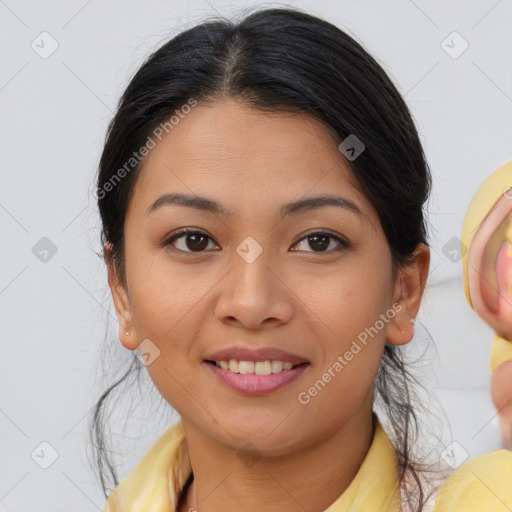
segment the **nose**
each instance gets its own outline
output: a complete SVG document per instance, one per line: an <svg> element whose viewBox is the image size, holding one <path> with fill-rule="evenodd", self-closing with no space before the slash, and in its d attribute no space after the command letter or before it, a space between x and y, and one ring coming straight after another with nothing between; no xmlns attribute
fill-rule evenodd
<svg viewBox="0 0 512 512"><path fill-rule="evenodd" d="M244 250L243 244L230 260L231 270L221 282L218 300L215 307L215 315L221 322L234 326L239 326L248 329L259 329L279 326L290 321L294 312L294 302L293 283L287 282L287 275L282 271L283 266L278 264L275 258L270 257L269 251L263 250L255 257L254 250L250 257L246 257Z"/></svg>

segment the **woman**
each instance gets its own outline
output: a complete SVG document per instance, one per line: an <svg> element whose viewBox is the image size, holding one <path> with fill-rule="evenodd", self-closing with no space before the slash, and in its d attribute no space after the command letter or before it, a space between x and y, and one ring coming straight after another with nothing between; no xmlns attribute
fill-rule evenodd
<svg viewBox="0 0 512 512"><path fill-rule="evenodd" d="M411 448L417 429L408 386L411 380L403 364L399 347L412 339L430 262L423 210L430 188L430 173L409 109L382 68L357 42L328 22L290 8L258 11L236 24L221 20L206 22L180 34L149 57L129 84L110 125L98 175L98 201L103 227L102 240L122 346L139 353L160 395L180 414L181 420L164 433L131 474L109 496L105 511L213 511L248 510L369 511L423 509L428 494ZM453 493L453 484L466 485L475 470L460 468L439 494L437 511L472 510L464 498ZM478 467L493 468L488 487L509 483L512 454L502 451L478 462ZM478 495L478 510L497 510L512 494L500 488L498 498L485 489ZM101 414L104 398L118 383L99 399L95 417L96 445L103 447ZM379 400L387 414L389 438L373 408ZM117 485L116 473L100 450L100 467L107 464Z"/></svg>

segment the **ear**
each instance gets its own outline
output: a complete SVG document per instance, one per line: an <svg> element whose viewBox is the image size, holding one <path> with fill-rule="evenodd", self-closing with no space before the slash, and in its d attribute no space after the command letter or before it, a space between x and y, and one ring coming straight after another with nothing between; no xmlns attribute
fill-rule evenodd
<svg viewBox="0 0 512 512"><path fill-rule="evenodd" d="M424 243L418 243L407 265L400 268L394 284L393 296L393 300L395 315L393 321L389 323L386 333L386 340L395 345L403 345L409 342L413 338L414 332L414 320L417 316L427 279L430 263L430 250Z"/></svg>
<svg viewBox="0 0 512 512"><path fill-rule="evenodd" d="M498 335L505 339L512 340L512 200L503 196L494 206L479 226L471 242L468 257L468 279L471 302L474 310Z"/></svg>
<svg viewBox="0 0 512 512"><path fill-rule="evenodd" d="M131 306L128 293L124 285L120 282L119 277L116 272L112 256L111 244L106 243L103 252L108 271L108 281L115 307L116 315L119 322L119 338L123 346L131 351L138 347L138 338L133 320Z"/></svg>

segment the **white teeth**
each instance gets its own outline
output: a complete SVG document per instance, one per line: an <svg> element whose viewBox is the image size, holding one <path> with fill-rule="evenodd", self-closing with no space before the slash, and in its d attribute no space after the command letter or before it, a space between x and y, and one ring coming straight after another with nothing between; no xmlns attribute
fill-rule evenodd
<svg viewBox="0 0 512 512"><path fill-rule="evenodd" d="M277 373L283 370L283 362L281 361L272 361L271 365L272 373Z"/></svg>
<svg viewBox="0 0 512 512"><path fill-rule="evenodd" d="M268 375L272 373L279 373L284 370L288 370L292 369L294 365L292 363L275 360L271 361L270 360L254 362L255 361L240 361L233 359L226 361L215 361L216 366L235 373L245 374Z"/></svg>
<svg viewBox="0 0 512 512"><path fill-rule="evenodd" d="M271 362L271 361L266 360L268 361L256 362L255 364L255 368L254 373L258 375L268 375L272 373Z"/></svg>
<svg viewBox="0 0 512 512"><path fill-rule="evenodd" d="M238 369L239 373L244 374L249 374L254 373L254 371L255 363L251 361L239 361L238 365Z"/></svg>

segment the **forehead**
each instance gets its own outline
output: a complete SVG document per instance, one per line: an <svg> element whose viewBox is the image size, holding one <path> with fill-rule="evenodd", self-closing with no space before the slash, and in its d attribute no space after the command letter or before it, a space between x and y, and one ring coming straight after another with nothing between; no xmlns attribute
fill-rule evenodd
<svg viewBox="0 0 512 512"><path fill-rule="evenodd" d="M279 204L305 196L337 192L357 204L370 221L377 214L359 189L356 179L338 148L335 137L328 127L310 115L284 112L265 112L248 108L233 100L206 104L200 103L180 119L146 156L136 184L131 207L143 212L159 195L170 192L178 192L218 198L230 211L239 212L245 209L254 212L254 207L274 202Z"/></svg>

